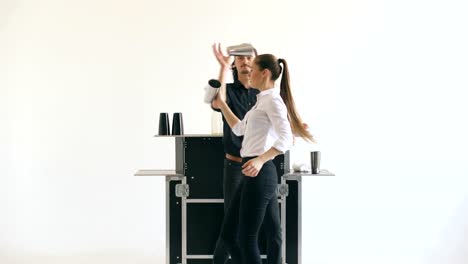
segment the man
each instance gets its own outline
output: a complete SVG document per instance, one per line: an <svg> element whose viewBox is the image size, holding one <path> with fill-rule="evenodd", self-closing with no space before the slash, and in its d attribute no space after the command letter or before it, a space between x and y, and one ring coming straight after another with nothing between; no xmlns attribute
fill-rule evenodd
<svg viewBox="0 0 468 264"><path fill-rule="evenodd" d="M252 63L256 54L256 49L252 56L235 56L231 65L231 56L224 56L220 45L212 44L213 52L220 65L219 80L221 84L220 92L219 96L226 98L226 102L232 111L239 119L243 119L246 113L255 105L259 91L255 89L250 89L249 78ZM243 137L235 136L223 116L223 142L225 154L223 177L224 205L225 213L229 207L233 198L241 189L241 185L243 181L242 166L242 160L240 152ZM281 232L265 232L272 234L268 241L276 241L273 243L268 243L268 250L267 255L269 264L280 264L281 258ZM227 263L229 256L228 252L222 240L219 237L213 256L213 264L223 264ZM277 222L271 220L279 215L279 210L278 206L271 206L267 208L264 228L271 230L281 230ZM231 73L231 69L233 76L233 83L226 83L227 75ZM274 254L268 252L280 252L278 254Z"/></svg>

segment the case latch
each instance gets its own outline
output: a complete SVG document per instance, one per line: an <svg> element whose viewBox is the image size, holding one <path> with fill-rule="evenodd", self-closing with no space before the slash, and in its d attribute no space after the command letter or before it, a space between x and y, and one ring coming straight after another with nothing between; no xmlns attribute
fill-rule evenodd
<svg viewBox="0 0 468 264"><path fill-rule="evenodd" d="M175 193L176 197L188 197L189 195L189 185L187 184L176 184L175 189Z"/></svg>
<svg viewBox="0 0 468 264"><path fill-rule="evenodd" d="M286 196L284 197L288 196L289 192L289 189L287 184L278 184L277 193L278 196Z"/></svg>

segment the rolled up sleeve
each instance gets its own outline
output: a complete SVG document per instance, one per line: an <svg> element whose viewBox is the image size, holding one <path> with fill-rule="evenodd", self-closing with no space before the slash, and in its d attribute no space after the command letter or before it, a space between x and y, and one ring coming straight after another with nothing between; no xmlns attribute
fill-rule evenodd
<svg viewBox="0 0 468 264"><path fill-rule="evenodd" d="M245 131L245 124L244 120L237 122L231 129L233 133L237 136L241 136L244 135Z"/></svg>
<svg viewBox="0 0 468 264"><path fill-rule="evenodd" d="M271 105L268 108L267 114L272 123L274 129L278 136L278 139L274 142L273 147L279 151L283 153L290 149L293 145L293 136L290 123L288 119L287 109L281 97L276 97L271 101Z"/></svg>

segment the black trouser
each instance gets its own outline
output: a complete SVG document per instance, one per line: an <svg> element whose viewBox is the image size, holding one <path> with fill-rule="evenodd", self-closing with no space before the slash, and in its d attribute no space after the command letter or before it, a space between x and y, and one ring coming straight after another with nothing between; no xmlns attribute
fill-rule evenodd
<svg viewBox="0 0 468 264"><path fill-rule="evenodd" d="M263 222L265 222L264 228L266 233L268 249L267 254L269 264L281 264L281 246L282 242L278 198L276 192L278 185L276 167L272 161L268 161L264 165L256 177L251 177L243 176L239 192L235 192L231 200L231 204L226 212L221 232L221 239L228 249L232 259L232 264L261 264L262 262L258 245L258 235ZM247 161L252 158L243 158L243 164Z"/></svg>
<svg viewBox="0 0 468 264"><path fill-rule="evenodd" d="M224 212L227 212L233 198L235 194L239 192L243 178L242 171L242 165L241 163L225 159L224 161L223 182L224 204ZM213 256L213 264L226 264L229 257L229 254L223 240L219 237L216 244L215 250Z"/></svg>

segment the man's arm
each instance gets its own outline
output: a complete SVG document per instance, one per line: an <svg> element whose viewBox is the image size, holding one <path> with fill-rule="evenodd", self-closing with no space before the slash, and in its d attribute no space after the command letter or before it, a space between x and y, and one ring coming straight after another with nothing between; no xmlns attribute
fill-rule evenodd
<svg viewBox="0 0 468 264"><path fill-rule="evenodd" d="M216 43L212 45L213 52L216 58L220 65L220 67L218 79L221 84L220 91L219 91L221 98L225 99L226 97L226 84L227 74L232 74L230 66L232 62L232 57L230 56L225 56L223 53L221 49L221 45L220 43L216 44Z"/></svg>

